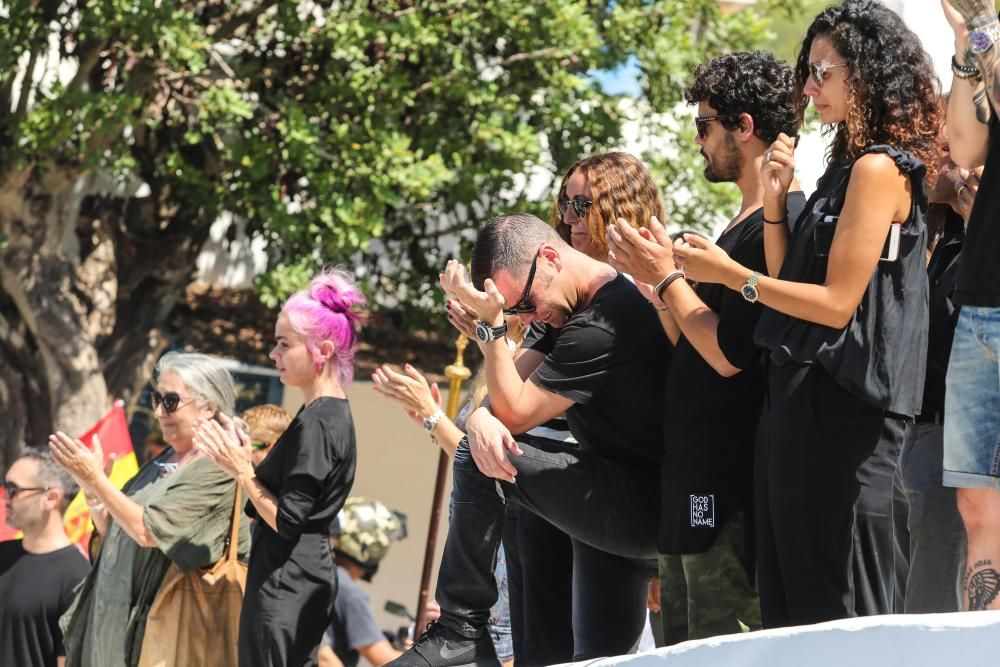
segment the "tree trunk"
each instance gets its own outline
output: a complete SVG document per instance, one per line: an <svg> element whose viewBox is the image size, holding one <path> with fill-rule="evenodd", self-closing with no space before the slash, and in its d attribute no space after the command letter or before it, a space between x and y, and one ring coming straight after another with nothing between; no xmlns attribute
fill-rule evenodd
<svg viewBox="0 0 1000 667"><path fill-rule="evenodd" d="M133 402L148 379L155 357L168 345L163 325L191 279L195 257L207 237L209 224L195 224L163 216L168 190L152 187L153 196L140 198L107 192L108 184L98 177L53 169L34 168L0 174L0 233L8 239L0 257L0 420L0 470L5 469L15 452L23 446L45 446L48 434L58 429L78 437L108 410L114 397Z"/></svg>

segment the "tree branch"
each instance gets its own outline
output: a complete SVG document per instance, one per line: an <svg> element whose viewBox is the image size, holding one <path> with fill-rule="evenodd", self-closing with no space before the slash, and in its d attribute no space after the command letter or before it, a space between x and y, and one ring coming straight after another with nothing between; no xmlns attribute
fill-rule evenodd
<svg viewBox="0 0 1000 667"><path fill-rule="evenodd" d="M36 66L38 53L37 50L32 49L29 59L22 81L15 117L22 118L26 115L27 109L28 101L33 83L34 70Z"/></svg>

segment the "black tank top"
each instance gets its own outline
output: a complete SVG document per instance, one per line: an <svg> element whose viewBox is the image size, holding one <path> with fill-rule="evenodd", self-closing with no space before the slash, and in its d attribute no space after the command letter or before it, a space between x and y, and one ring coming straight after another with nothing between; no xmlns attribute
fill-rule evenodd
<svg viewBox="0 0 1000 667"><path fill-rule="evenodd" d="M928 283L925 260L928 200L925 188L926 169L919 160L907 152L883 144L866 148L863 154L878 152L887 154L911 180L912 202L909 217L902 224L899 257L894 262L879 261L861 300L847 327L836 329L790 316L769 308L764 309L755 332L755 342L771 350L770 361L780 365L790 360L799 363L818 363L842 386L859 396L873 407L908 417L919 414L925 374L928 330ZM854 162L846 164L831 164L819 181L802 214L793 226L786 255L779 274L779 279L796 282L822 284L826 279L828 257L817 255L814 229L826 216L840 216Z"/></svg>

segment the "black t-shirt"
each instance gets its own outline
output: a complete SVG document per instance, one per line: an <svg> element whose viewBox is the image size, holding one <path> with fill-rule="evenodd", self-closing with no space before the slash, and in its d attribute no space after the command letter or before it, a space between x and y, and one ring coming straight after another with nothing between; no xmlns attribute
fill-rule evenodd
<svg viewBox="0 0 1000 667"><path fill-rule="evenodd" d="M556 337L544 360L530 377L538 387L576 401L566 412L570 430L583 449L595 451L612 458L644 464L660 463L663 453L663 430L662 409L664 386L670 358L670 346L653 308L626 277L620 274L597 290L589 306L571 315ZM541 351L547 337L537 338L533 335Z"/></svg>
<svg viewBox="0 0 1000 667"><path fill-rule="evenodd" d="M995 308L1000 306L1000 215L1000 125L995 110L989 126L989 146L980 185L966 231L966 240L960 264L955 302L960 305Z"/></svg>
<svg viewBox="0 0 1000 667"><path fill-rule="evenodd" d="M278 535L290 541L302 533L330 534L330 525L342 507L353 485L356 463L355 430L348 400L322 396L301 409L255 471L256 477L277 499L276 523ZM256 511L251 502L247 502L246 513L255 518Z"/></svg>
<svg viewBox="0 0 1000 667"><path fill-rule="evenodd" d="M762 310L761 304L747 302L740 293L719 284L698 284L695 294L718 316L717 341L728 362L742 371L728 378L717 373L683 334L677 341L668 378L663 412L668 430L662 480L662 508L659 546L661 553L680 554L704 552L713 544L722 525L740 510L748 514L752 508L752 480L754 440L764 392L764 351L753 341L753 333ZM753 271L767 275L763 241L763 209L758 209L719 238L716 244L734 260ZM802 192L792 192L787 199L787 219L796 220L806 203Z"/></svg>
<svg viewBox="0 0 1000 667"><path fill-rule="evenodd" d="M345 667L355 667L360 659L358 649L384 640L385 636L379 627L373 615L369 599L344 568L337 566L338 589L331 623L325 633L324 643L330 645Z"/></svg>
<svg viewBox="0 0 1000 667"><path fill-rule="evenodd" d="M21 539L0 543L0 666L55 666L58 658L65 655L63 636L57 621L71 604L74 589L90 570L88 561L74 544L43 555L25 552Z"/></svg>

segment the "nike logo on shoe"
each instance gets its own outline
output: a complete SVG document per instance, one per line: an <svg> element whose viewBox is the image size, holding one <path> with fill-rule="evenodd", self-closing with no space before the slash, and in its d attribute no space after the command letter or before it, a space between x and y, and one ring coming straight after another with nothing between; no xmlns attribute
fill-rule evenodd
<svg viewBox="0 0 1000 667"><path fill-rule="evenodd" d="M439 653L442 658L446 660L451 660L468 653L474 653L475 649L475 643L471 644L461 643L452 645L446 640L440 648Z"/></svg>

